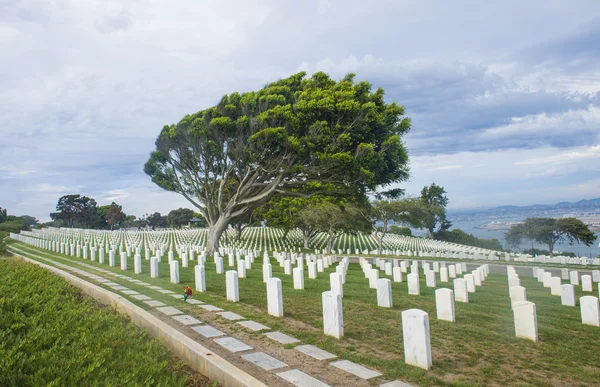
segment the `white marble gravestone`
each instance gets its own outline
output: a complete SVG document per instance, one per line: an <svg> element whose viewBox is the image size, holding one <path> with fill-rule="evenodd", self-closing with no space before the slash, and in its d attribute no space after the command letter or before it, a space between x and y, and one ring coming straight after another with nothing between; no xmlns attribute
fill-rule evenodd
<svg viewBox="0 0 600 387"><path fill-rule="evenodd" d="M269 314L276 317L283 317L283 310L282 287L282 281L278 278L274 277L267 280L267 290L268 312Z"/></svg>
<svg viewBox="0 0 600 387"><path fill-rule="evenodd" d="M152 257L150 261L150 270L151 278L158 278L159 276L159 261L158 257Z"/></svg>
<svg viewBox="0 0 600 387"><path fill-rule="evenodd" d="M392 308L392 285L390 280L385 278L377 280L377 304L381 307Z"/></svg>
<svg viewBox="0 0 600 387"><path fill-rule="evenodd" d="M377 269L370 269L369 274L369 287L372 289L376 289L377 287L377 281L379 278L379 270Z"/></svg>
<svg viewBox="0 0 600 387"><path fill-rule="evenodd" d="M205 292L206 290L205 272L205 268L203 265L199 264L194 267L195 277L195 287L196 291L201 292Z"/></svg>
<svg viewBox="0 0 600 387"><path fill-rule="evenodd" d="M239 295L238 274L236 271L226 271L226 296L228 301L239 302Z"/></svg>
<svg viewBox="0 0 600 387"><path fill-rule="evenodd" d="M562 305L575 307L576 305L575 286L571 284L565 284L561 285L561 303Z"/></svg>
<svg viewBox="0 0 600 387"><path fill-rule="evenodd" d="M393 270L393 281L396 282L402 282L403 278L402 277L402 268L400 267L394 267Z"/></svg>
<svg viewBox="0 0 600 387"><path fill-rule="evenodd" d="M322 293L323 318L324 334L327 335L332 336L339 339L344 335L342 301L342 298L340 294L332 291L327 291Z"/></svg>
<svg viewBox="0 0 600 387"><path fill-rule="evenodd" d="M172 260L170 264L170 282L173 283L179 283L179 262L176 260Z"/></svg>
<svg viewBox="0 0 600 387"><path fill-rule="evenodd" d="M463 278L458 278L453 280L454 287L455 301L468 303L469 302L468 297L468 293L466 280Z"/></svg>
<svg viewBox="0 0 600 387"><path fill-rule="evenodd" d="M443 288L435 290L436 306L437 318L440 320L444 320L448 321L453 322L455 321L454 298L454 293L451 289Z"/></svg>
<svg viewBox="0 0 600 387"><path fill-rule="evenodd" d="M304 272L302 267L295 267L297 268L293 268L293 279L294 289L296 289L300 290L304 289Z"/></svg>
<svg viewBox="0 0 600 387"><path fill-rule="evenodd" d="M435 288L436 286L436 275L435 271L431 270L428 270L426 273L426 286L428 287Z"/></svg>
<svg viewBox="0 0 600 387"><path fill-rule="evenodd" d="M134 272L135 274L139 274L142 273L142 262L141 255L139 254L135 254L134 259Z"/></svg>
<svg viewBox="0 0 600 387"><path fill-rule="evenodd" d="M331 291L336 293L343 297L343 285L341 275L338 273L330 273L330 287Z"/></svg>
<svg viewBox="0 0 600 387"><path fill-rule="evenodd" d="M473 274L468 274L464 275L464 277L465 280L467 285L467 289L469 293L474 293L476 290L475 285L474 278Z"/></svg>
<svg viewBox="0 0 600 387"><path fill-rule="evenodd" d="M573 285L579 285L579 273L576 271L570 271L569 275L570 279L570 283Z"/></svg>
<svg viewBox="0 0 600 387"><path fill-rule="evenodd" d="M410 309L402 312L402 319L403 337L405 357L405 363L422 368L427 370L431 368L432 364L430 338L429 323L428 314L422 310L414 309Z"/></svg>
<svg viewBox="0 0 600 387"><path fill-rule="evenodd" d="M509 293L511 301L511 305L514 305L515 302L526 301L527 301L526 290L526 288L521 286L513 286L509 288Z"/></svg>
<svg viewBox="0 0 600 387"><path fill-rule="evenodd" d="M593 290L592 277L589 275L582 275L581 278L581 282L582 290L588 292L592 292Z"/></svg>
<svg viewBox="0 0 600 387"><path fill-rule="evenodd" d="M420 285L419 278L418 274L414 273L410 273L412 274L408 274L407 278L408 286L408 294L411 295L420 295Z"/></svg>
<svg viewBox="0 0 600 387"><path fill-rule="evenodd" d="M584 296L579 299L581 312L582 323L588 325L600 327L600 308L599 301L597 297L589 296Z"/></svg>
<svg viewBox="0 0 600 387"><path fill-rule="evenodd" d="M516 337L525 338L537 342L538 340L537 323L536 308L534 303L527 301L518 301L513 304L513 308L515 328L515 333Z"/></svg>
<svg viewBox="0 0 600 387"><path fill-rule="evenodd" d="M440 282L444 282L445 283L449 281L448 270L448 268L446 267L442 267L439 269L440 275Z"/></svg>

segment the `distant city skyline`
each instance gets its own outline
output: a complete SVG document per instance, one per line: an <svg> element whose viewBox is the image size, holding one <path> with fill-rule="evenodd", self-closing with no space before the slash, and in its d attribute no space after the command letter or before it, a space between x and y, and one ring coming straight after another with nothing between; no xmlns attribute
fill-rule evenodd
<svg viewBox="0 0 600 387"><path fill-rule="evenodd" d="M596 0L555 1L550 0L475 2L467 1L375 2L323 0L292 2L250 0L203 3L190 0L149 2L108 0L83 2L26 0L0 3L0 48L4 54L0 67L0 161L0 206L17 215L29 214L47 222L60 196L73 193L94 197L101 206L116 200L128 214L165 213L179 207L194 208L181 196L158 189L142 170L162 125L178 122L184 115L216 105L223 94L256 90L267 83L300 71L325 71L337 80L349 72L386 90L386 99L405 106L413 128L404 139L410 155L411 179L398 185L411 195L418 195L422 187L433 182L446 188L450 209L559 203L600 197L600 67L600 3Z"/></svg>

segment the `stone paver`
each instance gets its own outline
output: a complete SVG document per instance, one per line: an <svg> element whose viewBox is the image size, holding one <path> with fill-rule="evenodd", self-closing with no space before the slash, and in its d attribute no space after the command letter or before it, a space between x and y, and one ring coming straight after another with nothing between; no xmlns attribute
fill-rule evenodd
<svg viewBox="0 0 600 387"><path fill-rule="evenodd" d="M132 290L124 290L122 291L121 292L128 295L139 295L140 293L136 291Z"/></svg>
<svg viewBox="0 0 600 387"><path fill-rule="evenodd" d="M214 341L226 349L232 352L239 352L253 349L254 348L244 343L243 342L232 337L224 337L226 338L215 339Z"/></svg>
<svg viewBox="0 0 600 387"><path fill-rule="evenodd" d="M203 302L196 299L188 299L186 302L190 304L195 305L203 304Z"/></svg>
<svg viewBox="0 0 600 387"><path fill-rule="evenodd" d="M171 317L184 325L194 325L201 324L203 323L199 320L191 316L187 315L176 315Z"/></svg>
<svg viewBox="0 0 600 387"><path fill-rule="evenodd" d="M394 381L386 383L380 385L380 387L412 387L414 386L400 381L395 380L397 381Z"/></svg>
<svg viewBox="0 0 600 387"><path fill-rule="evenodd" d="M163 306L167 305L162 302L155 300L148 300L150 301L145 301L143 302L152 307L157 307Z"/></svg>
<svg viewBox="0 0 600 387"><path fill-rule="evenodd" d="M139 294L137 295L133 295L132 298L139 300L151 300L151 297L150 297L146 295Z"/></svg>
<svg viewBox="0 0 600 387"><path fill-rule="evenodd" d="M165 314L169 316L179 314L184 314L183 312L173 307L168 306L164 307L160 307L155 309Z"/></svg>
<svg viewBox="0 0 600 387"><path fill-rule="evenodd" d="M148 286L149 289L156 290L165 290L159 286L153 285L152 286Z"/></svg>
<svg viewBox="0 0 600 387"><path fill-rule="evenodd" d="M291 336L285 334L281 332L270 332L263 335L265 335L271 339L276 341L282 344L290 344L299 342L301 341Z"/></svg>
<svg viewBox="0 0 600 387"><path fill-rule="evenodd" d="M305 354L318 360L326 360L336 358L337 356L312 345L300 345L295 347L295 349Z"/></svg>
<svg viewBox="0 0 600 387"><path fill-rule="evenodd" d="M174 298L179 299L183 299L184 296L181 294L170 294L170 296L172 296Z"/></svg>
<svg viewBox="0 0 600 387"><path fill-rule="evenodd" d="M242 355L242 358L249 361L266 370L267 371L280 368L288 366L287 364L282 362L277 359L266 354L262 352L253 353Z"/></svg>
<svg viewBox="0 0 600 387"><path fill-rule="evenodd" d="M250 320L246 321L242 321L237 323L237 324L242 326L253 331L270 330L271 328L257 322Z"/></svg>
<svg viewBox="0 0 600 387"><path fill-rule="evenodd" d="M320 381L305 373L301 371L295 369L289 371L278 373L276 374L280 377L298 387L329 387L329 385Z"/></svg>
<svg viewBox="0 0 600 387"><path fill-rule="evenodd" d="M230 312L224 311L226 312L221 312L216 314L227 319L231 321L243 320L245 318L241 316L232 312Z"/></svg>
<svg viewBox="0 0 600 387"><path fill-rule="evenodd" d="M217 337L226 335L225 333L209 325L205 325L201 326L193 327L191 328L201 335L207 338Z"/></svg>
<svg viewBox="0 0 600 387"><path fill-rule="evenodd" d="M208 311L213 312L223 311L223 309L217 307L209 304L203 304L198 306Z"/></svg>
<svg viewBox="0 0 600 387"><path fill-rule="evenodd" d="M171 294L176 293L170 290L163 289L159 290L157 289L158 292L165 294Z"/></svg>
<svg viewBox="0 0 600 387"><path fill-rule="evenodd" d="M347 360L342 360L337 362L329 363L334 367L338 368L350 373L363 379L370 379L382 375L381 373L367 368L359 364L351 362Z"/></svg>

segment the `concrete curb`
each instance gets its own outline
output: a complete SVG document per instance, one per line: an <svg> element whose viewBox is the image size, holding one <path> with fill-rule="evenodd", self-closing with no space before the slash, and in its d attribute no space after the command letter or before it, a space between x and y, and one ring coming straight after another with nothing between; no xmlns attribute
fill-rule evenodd
<svg viewBox="0 0 600 387"><path fill-rule="evenodd" d="M10 249L11 253L29 262L37 265L65 278L69 282L81 289L83 293L106 305L112 305L118 312L129 316L135 325L147 329L152 336L162 339L166 347L170 349L175 355L186 362L191 368L224 386L232 386L267 387L267 385L231 364L224 359L170 326L151 314L122 297L55 267L47 265L22 255Z"/></svg>

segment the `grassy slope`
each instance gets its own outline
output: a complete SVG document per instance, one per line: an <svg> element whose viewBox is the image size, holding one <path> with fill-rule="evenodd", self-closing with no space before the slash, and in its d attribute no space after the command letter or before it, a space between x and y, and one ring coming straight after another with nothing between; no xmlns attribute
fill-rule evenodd
<svg viewBox="0 0 600 387"><path fill-rule="evenodd" d="M344 291L343 309L346 337L339 341L322 335L321 304L321 293L329 289L329 273L335 270L332 266L316 280L309 280L305 269L305 291L294 290L291 276L284 275L281 267L272 259L273 275L282 279L285 319L278 319L266 315L266 288L262 281L261 259L257 259L246 279L240 279L240 304L235 304L225 301L225 276L215 274L215 265L210 258L206 265L207 293L195 295L202 300L238 313L272 327L294 335L306 343L315 344L344 358L376 368L391 378L397 378L423 385L465 386L470 385L594 385L600 378L598 363L600 356L600 346L594 344L600 340L600 329L580 324L580 309L560 305L560 297L553 296L532 278L522 277L522 285L526 287L529 300L536 303L540 344L515 338L506 275L490 275L482 287L474 294L470 294L470 304L456 303L457 323L437 321L435 317L434 289L427 288L421 274L421 296L408 296L406 283L393 283L394 308L390 309L379 308L376 304L376 291L370 288L357 263L350 266ZM404 364L400 312L410 308L419 308L429 313L433 354L433 370L426 371ZM181 268L181 285L169 284L168 267L164 261L160 266L160 279L149 279L149 263L143 260L143 275L132 274L133 260L129 259L128 275L177 291L185 284L194 285L193 268ZM84 260L45 252L44 256L79 262ZM152 298L173 301L171 297L154 292ZM118 267L111 268L106 263L103 267L122 274ZM135 285L125 282L128 287L136 289ZM593 295L599 294L596 283ZM84 261L89 264L100 265L96 262ZM193 313L193 307L183 307ZM584 295L578 287L578 296Z"/></svg>
<svg viewBox="0 0 600 387"><path fill-rule="evenodd" d="M197 376L185 371L185 364L171 357L158 340L154 340L143 330L136 327L125 318L109 309L101 307L92 300L82 296L78 289L68 284L64 279L38 267L16 259L1 259L0 267L0 386L81 385L110 385L162 386L205 385L206 381L194 380Z"/></svg>

